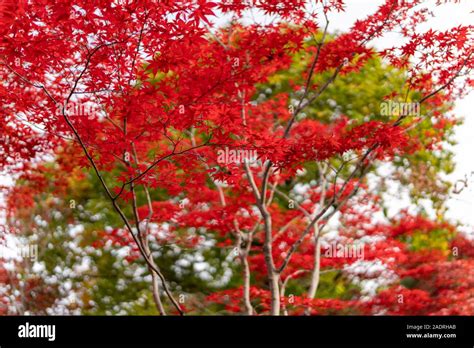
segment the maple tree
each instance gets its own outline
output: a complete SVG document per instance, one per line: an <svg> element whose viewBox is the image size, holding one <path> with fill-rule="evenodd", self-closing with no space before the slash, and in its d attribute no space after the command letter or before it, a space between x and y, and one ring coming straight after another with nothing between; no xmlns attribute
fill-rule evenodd
<svg viewBox="0 0 474 348"><path fill-rule="evenodd" d="M203 299L218 311L258 314L472 314L473 282L460 282L461 275L472 266L472 242L443 220L443 202L450 187L438 174L451 170L450 152L443 148L458 121L452 114L453 103L472 87L472 26L459 26L443 32L418 29L431 15L423 0L386 0L374 14L357 21L345 34L329 33L330 13L344 10L344 1L162 1L63 1L59 2L37 1L6 6L19 20L0 20L2 35L0 96L2 105L0 166L16 179L14 187L5 187L7 223L27 235L35 234L50 242L47 231L56 229L56 243L67 241L62 223L91 226L92 234L83 233L82 248L87 244L104 268L116 268L116 254L96 255L96 251L127 247L124 271L146 267L151 277L153 301L159 314L200 311L199 302L180 302L184 280L171 272L186 250L197 255L208 249L220 268L229 254L239 262L239 277L220 292L217 288ZM384 211L390 200L381 167L391 165L391 179L410 188L411 199L430 198L439 218L431 220L422 212L391 217ZM363 262L352 256L323 257L334 242L343 247L363 248ZM401 45L378 50L372 41L397 30L405 39ZM402 108L388 115L380 109L388 103L415 103L420 112L413 114ZM245 12L253 10L275 19L268 24L246 22ZM379 291L369 296L362 289L362 284L380 280ZM367 80L378 87L373 95L361 93ZM220 15L232 18L226 26L218 26L213 20ZM131 288L143 289L144 279L126 282ZM126 275L113 275L125 282ZM40 288L41 280L30 280ZM49 296L44 307L52 305Z"/></svg>

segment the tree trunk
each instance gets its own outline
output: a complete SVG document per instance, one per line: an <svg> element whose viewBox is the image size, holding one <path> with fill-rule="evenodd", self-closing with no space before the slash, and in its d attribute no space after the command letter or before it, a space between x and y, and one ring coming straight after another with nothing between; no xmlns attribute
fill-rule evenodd
<svg viewBox="0 0 474 348"><path fill-rule="evenodd" d="M317 225L315 225L315 241L314 260L314 264L312 272L311 279L310 287L308 293L308 298L313 299L315 298L317 290L319 285L320 275L320 250L321 246L319 232ZM305 314L308 315L311 313L310 308L305 309Z"/></svg>

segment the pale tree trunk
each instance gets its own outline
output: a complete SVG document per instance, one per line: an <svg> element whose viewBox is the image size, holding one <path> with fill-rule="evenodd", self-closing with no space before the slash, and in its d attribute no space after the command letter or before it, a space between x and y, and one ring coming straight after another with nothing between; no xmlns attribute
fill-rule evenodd
<svg viewBox="0 0 474 348"><path fill-rule="evenodd" d="M151 269L152 277L152 286L153 298L156 306L158 310L161 315L166 315L166 313L163 306L161 301L160 294L159 279L157 274L152 270Z"/></svg>
<svg viewBox="0 0 474 348"><path fill-rule="evenodd" d="M276 316L280 315L280 292L279 287L280 277L278 272L276 271L273 259L272 250L272 244L273 240L272 235L272 227L271 218L265 206L263 206L262 210L264 217L265 239L263 249L264 257L267 269L267 278L269 283L271 298L271 309L270 314Z"/></svg>
<svg viewBox="0 0 474 348"><path fill-rule="evenodd" d="M258 230L260 224L260 220L256 223L253 229L247 233L242 232L239 227L237 219L234 219L234 225L236 237L237 247L239 254L239 258L242 266L243 288L242 298L243 302L244 308L243 312L247 315L252 315L256 313L251 303L250 289L251 283L250 284L251 278L250 267L248 259L249 253L252 245L254 233Z"/></svg>
<svg viewBox="0 0 474 348"><path fill-rule="evenodd" d="M311 277L310 287L308 291L308 298L313 299L315 298L319 284L320 276L320 259L321 253L320 255L321 244L320 240L319 230L317 225L315 225L315 233L314 237L315 241L314 242L315 246L314 255L314 262ZM309 307L305 311L305 315L310 315L311 311Z"/></svg>
<svg viewBox="0 0 474 348"><path fill-rule="evenodd" d="M267 270L267 279L270 291L271 299L271 304L270 315L280 315L280 294L279 287L280 275L275 266L272 253L272 245L273 241L272 230L272 221L271 216L267 209L265 200L266 186L266 180L268 176L270 169L268 164L264 176L264 181L265 183L262 188L262 193L259 191L253 176L252 171L246 161L244 161L244 166L251 188L256 200L256 204L260 212L263 219L265 236L263 246L263 250L264 258Z"/></svg>
<svg viewBox="0 0 474 348"><path fill-rule="evenodd" d="M319 235L316 239L314 257L315 259L314 268L312 272L310 288L308 292L308 297L312 299L315 298L316 293L319 285L320 273L320 248L321 248Z"/></svg>
<svg viewBox="0 0 474 348"><path fill-rule="evenodd" d="M251 246L253 233L251 232L246 235L241 231L236 220L234 218L234 225L236 237L236 251L238 252L238 256L242 266L243 288L242 295L242 299L244 306L243 312L247 315L254 315L254 310L251 304L250 293L250 269L248 259L248 254Z"/></svg>
<svg viewBox="0 0 474 348"><path fill-rule="evenodd" d="M243 271L243 301L245 309L245 314L249 315L253 315L255 312L251 304L250 289L251 284L250 283L251 278L250 267L248 257L251 247L253 240L253 235L254 231L258 228L258 222L254 229L247 234L242 233L238 227L236 220L235 225L236 231L239 235L238 241L239 245L239 257L242 265ZM242 239L245 242L242 246Z"/></svg>
<svg viewBox="0 0 474 348"><path fill-rule="evenodd" d="M268 277L270 282L271 302L271 310L270 314L274 316L279 316L280 314L280 303L279 282L279 275L274 272L268 272L270 273Z"/></svg>
<svg viewBox="0 0 474 348"><path fill-rule="evenodd" d="M154 302L157 309L161 316L162 315L166 315L166 312L161 301L159 279L158 274L152 269L154 268L149 267L149 270L152 276L152 293ZM144 250L145 250L147 254L151 256L151 254L148 243L146 242L144 246ZM158 269L158 267L154 261L153 257L150 257L150 263L151 261L153 267L157 269Z"/></svg>
<svg viewBox="0 0 474 348"><path fill-rule="evenodd" d="M321 237L321 231L317 222L314 226L314 255L313 253L314 260L313 267L311 275L310 285L307 297L310 299L314 299L316 295L319 284L320 278L320 265ZM319 173L321 190L321 195L319 203L319 209L323 209L325 201L326 189L327 180L325 174L328 167L328 164L322 165L324 164L317 163ZM308 307L305 311L305 315L310 315L312 310Z"/></svg>
<svg viewBox="0 0 474 348"><path fill-rule="evenodd" d="M241 260L243 268L243 282L244 280L243 289L243 300L245 308L245 313L248 315L253 315L254 313L250 298L250 271L249 264L247 256L249 256L246 254L241 256Z"/></svg>
<svg viewBox="0 0 474 348"><path fill-rule="evenodd" d="M131 186L132 198L132 204L138 238L138 242L141 246L146 256L149 260L148 268L152 278L152 292L153 298L157 311L162 315L166 315L160 296L160 292L158 274L155 270L159 270L152 256L148 241L148 235L149 223L153 214L153 211L150 194L146 185L143 186L146 195L149 212L144 229L140 224L140 220L137 207L137 199L135 190L135 186L132 182ZM133 154L134 159L137 164L139 163L134 144L132 144Z"/></svg>

